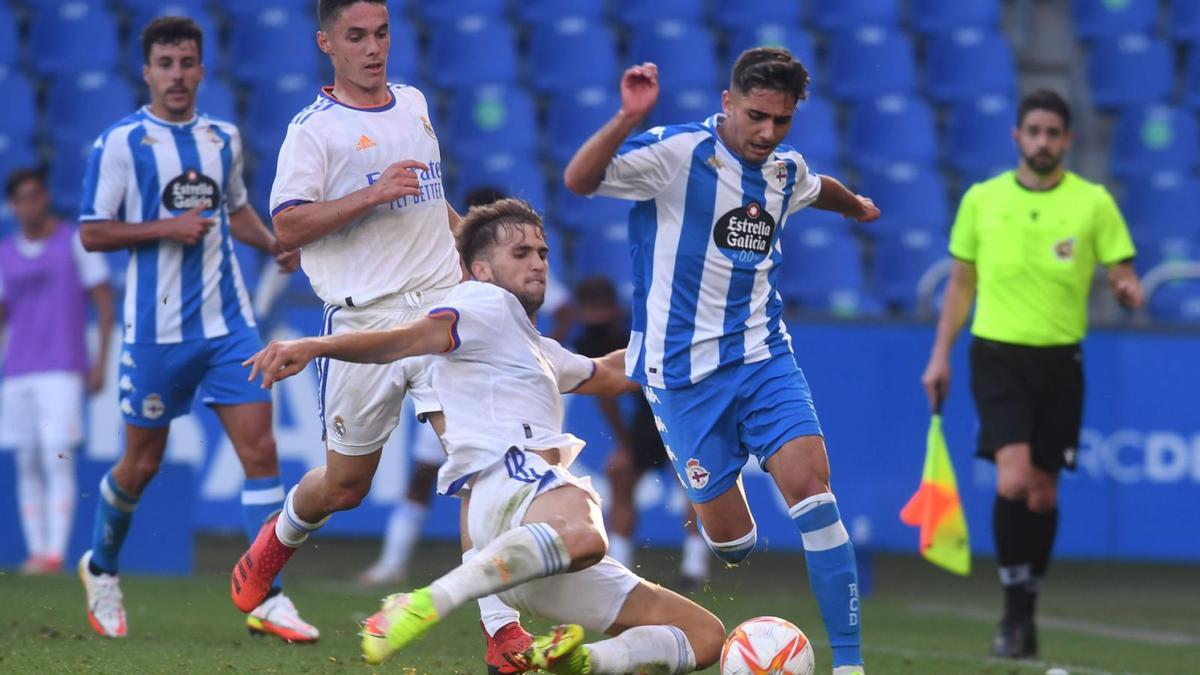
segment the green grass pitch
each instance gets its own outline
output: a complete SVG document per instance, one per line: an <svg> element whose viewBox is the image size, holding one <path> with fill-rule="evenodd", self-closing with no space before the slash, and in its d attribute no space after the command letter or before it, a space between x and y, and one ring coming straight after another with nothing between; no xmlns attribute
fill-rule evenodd
<svg viewBox="0 0 1200 675"><path fill-rule="evenodd" d="M315 540L293 559L286 588L306 618L323 630L320 644L295 646L247 635L242 617L230 603L226 568L241 550L236 540L204 537L200 540L196 578L129 577L123 580L130 636L122 641L100 639L87 625L81 587L72 573L49 579L0 574L0 673L357 673L380 672L428 674L482 673L483 644L475 612L465 607L383 668L373 669L360 662L355 621L374 611L384 591L360 588L348 580L371 559L374 543L354 540ZM1069 563L1055 564L1041 602L1042 661L1002 662L985 658L1000 600L993 567L980 560L971 578L958 579L914 558L879 557L875 566L875 592L863 604L865 654L871 675L941 675L1042 673L1056 665L1075 675L1119 673L1183 674L1200 672L1200 588L1194 567ZM741 569L718 570L709 586L691 595L722 618L728 630L742 620L759 615L778 615L803 627L817 647L818 673L829 674L829 652L813 598L808 590L802 556L758 551ZM457 551L443 543L423 548L411 577L414 585L424 584L458 560ZM642 576L670 584L676 566L673 551L640 551ZM546 628L546 622L528 621L530 628Z"/></svg>

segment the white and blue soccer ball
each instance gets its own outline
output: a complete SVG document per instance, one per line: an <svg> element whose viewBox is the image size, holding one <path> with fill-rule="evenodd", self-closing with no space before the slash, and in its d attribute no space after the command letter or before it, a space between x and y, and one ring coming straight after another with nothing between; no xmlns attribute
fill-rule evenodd
<svg viewBox="0 0 1200 675"><path fill-rule="evenodd" d="M726 639L721 656L721 675L813 675L815 667L815 659L813 649L806 635L795 625L783 619L769 616L764 616L747 620L735 628Z"/></svg>

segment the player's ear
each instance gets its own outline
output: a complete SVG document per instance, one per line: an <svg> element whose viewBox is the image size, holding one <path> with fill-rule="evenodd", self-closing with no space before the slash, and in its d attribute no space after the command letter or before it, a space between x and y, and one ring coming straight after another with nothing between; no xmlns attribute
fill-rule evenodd
<svg viewBox="0 0 1200 675"><path fill-rule="evenodd" d="M477 259L471 263L469 270L471 279L483 282L490 282L494 280L491 267L486 261Z"/></svg>
<svg viewBox="0 0 1200 675"><path fill-rule="evenodd" d="M729 90L724 90L722 93L722 103L723 113L727 115L731 114L731 94Z"/></svg>
<svg viewBox="0 0 1200 675"><path fill-rule="evenodd" d="M150 83L150 79L149 75L150 69L150 65L144 62L142 70L143 80L149 87Z"/></svg>
<svg viewBox="0 0 1200 675"><path fill-rule="evenodd" d="M316 34L316 40L319 48L325 55L332 55L332 47L328 38L325 32L319 29Z"/></svg>

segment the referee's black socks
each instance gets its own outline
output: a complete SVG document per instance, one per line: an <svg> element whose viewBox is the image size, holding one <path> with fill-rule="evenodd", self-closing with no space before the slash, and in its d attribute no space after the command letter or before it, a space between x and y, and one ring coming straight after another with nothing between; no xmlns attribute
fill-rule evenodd
<svg viewBox="0 0 1200 675"><path fill-rule="evenodd" d="M1038 584L1046 573L1057 528L1057 510L1037 514L1029 509L1024 499L1013 500L997 495L993 512L993 528L1001 583L1005 590L1005 621L1032 619L1035 609Z"/></svg>

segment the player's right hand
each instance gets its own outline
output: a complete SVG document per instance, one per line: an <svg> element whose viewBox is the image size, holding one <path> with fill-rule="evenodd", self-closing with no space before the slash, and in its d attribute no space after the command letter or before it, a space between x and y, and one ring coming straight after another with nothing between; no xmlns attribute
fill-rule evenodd
<svg viewBox="0 0 1200 675"><path fill-rule="evenodd" d="M947 358L935 356L931 357L921 378L922 384L929 400L931 411L937 412L941 404L945 401L948 394L951 374L950 364Z"/></svg>
<svg viewBox="0 0 1200 675"><path fill-rule="evenodd" d="M387 167L375 182L371 184L370 188L373 192L372 202L376 205L386 204L407 196L420 195L420 180L418 171L428 171L429 167L423 163L412 159L396 162Z"/></svg>
<svg viewBox="0 0 1200 675"><path fill-rule="evenodd" d="M281 380L301 372L314 357L313 350L308 348L309 342L305 338L293 340L273 341L241 364L252 368L247 381L253 381L261 372L262 378L261 388L270 389L275 381Z"/></svg>
<svg viewBox="0 0 1200 675"><path fill-rule="evenodd" d="M167 226L166 237L186 245L193 245L202 239L214 223L213 218L200 215L204 208L203 206L197 206L181 214L165 221Z"/></svg>
<svg viewBox="0 0 1200 675"><path fill-rule="evenodd" d="M657 66L649 61L626 69L623 74L620 85L621 103L622 111L640 120L646 116L656 103L659 93L659 83Z"/></svg>

